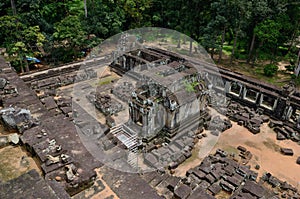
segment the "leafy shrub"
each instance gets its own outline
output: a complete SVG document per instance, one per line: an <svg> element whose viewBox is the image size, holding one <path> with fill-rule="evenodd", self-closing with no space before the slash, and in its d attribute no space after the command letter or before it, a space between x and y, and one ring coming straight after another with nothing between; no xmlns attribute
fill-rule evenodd
<svg viewBox="0 0 300 199"><path fill-rule="evenodd" d="M287 69L285 70L292 72L294 71L295 66L293 65L288 65L284 67Z"/></svg>
<svg viewBox="0 0 300 199"><path fill-rule="evenodd" d="M299 86L300 84L300 76L297 77L294 73L293 75L292 73L291 78L296 85Z"/></svg>
<svg viewBox="0 0 300 199"><path fill-rule="evenodd" d="M278 66L277 66L273 64L269 64L265 66L264 69L264 75L270 77L274 76L278 70Z"/></svg>

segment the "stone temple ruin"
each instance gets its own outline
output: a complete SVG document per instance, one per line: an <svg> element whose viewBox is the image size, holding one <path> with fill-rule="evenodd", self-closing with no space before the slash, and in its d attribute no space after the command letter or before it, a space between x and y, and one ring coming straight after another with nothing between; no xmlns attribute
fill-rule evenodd
<svg viewBox="0 0 300 199"><path fill-rule="evenodd" d="M140 86L132 93L132 97L129 103L129 108L130 120L127 125L141 126L141 135L142 139L149 140L153 139L162 129L169 138L173 137L177 132L179 127L186 126L193 126L194 121L198 121L205 112L206 98L206 86L204 81L201 81L201 76L183 64L173 62L167 65L163 65L155 67L150 71L142 71L143 78L139 84ZM190 85L190 91L188 90ZM202 110L201 114L199 110Z"/></svg>
<svg viewBox="0 0 300 199"><path fill-rule="evenodd" d="M154 48L146 48L127 52L111 63L107 63L102 59L91 60L81 64L77 63L18 77L16 73L0 58L1 123L19 133L21 144L37 159L42 171L42 178L33 171L21 176L16 180L3 183L0 180L0 198L10 198L13 183L17 183L17 190L27 189L25 196L32 196L26 182L31 183L36 191L36 196L44 197L45 193L52 194L50 198L68 198L89 187L95 182L105 181L108 186L121 198L213 198L222 191L229 193L231 199L246 198L300 198L297 189L269 174L264 175L261 179L257 179L257 173L246 165L252 155L249 151L242 149L243 162L238 162L223 150L219 150L188 171L183 178L171 174L176 167L192 156L192 150L199 139L204 139L207 135L201 131L206 128L216 135L231 127L230 121L210 116L206 105L210 105L233 121L248 128L252 133L258 134L262 123L269 122L269 126L274 129L278 140L290 139L299 144L300 138L300 93L291 86L287 86L281 89L244 76L222 68L216 69L211 64L196 60L188 60L170 52ZM109 64L112 71L122 76L127 76L137 84L128 82L107 90L116 98L109 98L100 91L90 98L92 103L98 102L99 111L104 112L109 108L114 100L128 103L130 109L126 110L116 108L116 112L128 111L129 118L126 123L111 128L95 120L75 102L66 94L61 94L65 87L77 81L85 81L97 77L96 65ZM142 163L154 169L148 173L126 173L105 166L91 155L78 136L77 131L96 139L97 146L112 157L113 161L121 167L136 168L136 151L141 150L146 151ZM103 178L97 180L94 168L102 168ZM266 184L276 188L276 192L264 189ZM220 98L219 92L226 94L227 100ZM89 122L83 121L78 117L79 112ZM195 70L194 65L200 65L203 70L199 71ZM124 156L122 148L129 149L129 153ZM85 70L81 70L78 76L78 69L85 64ZM107 111L107 115L114 117L114 112ZM16 197L23 193L18 190Z"/></svg>

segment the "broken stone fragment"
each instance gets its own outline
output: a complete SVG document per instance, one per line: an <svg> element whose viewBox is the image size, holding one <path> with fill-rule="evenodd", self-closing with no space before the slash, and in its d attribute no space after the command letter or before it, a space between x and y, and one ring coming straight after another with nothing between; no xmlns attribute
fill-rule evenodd
<svg viewBox="0 0 300 199"><path fill-rule="evenodd" d="M67 165L65 166L66 170L66 173L67 181L69 181L69 182L74 180L76 176L75 176L74 172L75 168L73 167L75 167L72 163L71 165Z"/></svg>
<svg viewBox="0 0 300 199"><path fill-rule="evenodd" d="M47 159L46 164L48 166L52 164L58 163L60 160L59 156L54 157L50 155L46 155Z"/></svg>
<svg viewBox="0 0 300 199"><path fill-rule="evenodd" d="M19 142L19 135L16 133L9 135L8 138L9 142L13 144L18 144Z"/></svg>
<svg viewBox="0 0 300 199"><path fill-rule="evenodd" d="M59 176L56 176L55 179L57 181L61 181L63 179Z"/></svg>
<svg viewBox="0 0 300 199"><path fill-rule="evenodd" d="M29 162L26 156L22 156L20 163L21 166L24 167L28 167L29 166Z"/></svg>
<svg viewBox="0 0 300 199"><path fill-rule="evenodd" d="M29 128L33 125L33 122L30 111L26 109L15 108L9 107L11 108L7 108L0 110L0 112L1 118L6 128L11 129L15 129L20 131L18 132L22 132L25 130Z"/></svg>
<svg viewBox="0 0 300 199"><path fill-rule="evenodd" d="M300 165L300 157L298 157L296 163Z"/></svg>
<svg viewBox="0 0 300 199"><path fill-rule="evenodd" d="M7 84L8 83L6 79L2 78L0 78L0 89L4 89L4 88Z"/></svg>
<svg viewBox="0 0 300 199"><path fill-rule="evenodd" d="M61 154L61 159L63 163L66 163L70 157L71 156L69 156L65 154Z"/></svg>

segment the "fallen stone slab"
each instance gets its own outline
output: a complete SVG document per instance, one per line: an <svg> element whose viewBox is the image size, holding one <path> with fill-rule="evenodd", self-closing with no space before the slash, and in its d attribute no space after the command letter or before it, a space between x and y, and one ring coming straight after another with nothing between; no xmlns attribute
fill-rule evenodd
<svg viewBox="0 0 300 199"><path fill-rule="evenodd" d="M274 130L277 134L279 133L285 137L285 138L289 139L290 137L289 133L284 129L279 127L275 127Z"/></svg>
<svg viewBox="0 0 300 199"><path fill-rule="evenodd" d="M281 121L274 120L270 120L269 125L270 128L278 127L282 127L283 126L283 122Z"/></svg>
<svg viewBox="0 0 300 199"><path fill-rule="evenodd" d="M278 132L277 131L276 139L279 140L285 140L286 138L282 133Z"/></svg>
<svg viewBox="0 0 300 199"><path fill-rule="evenodd" d="M282 154L290 156L293 156L294 153L292 149L288 148L281 148L281 150L280 150Z"/></svg>
<svg viewBox="0 0 300 199"><path fill-rule="evenodd" d="M246 148L242 146L238 146L237 149L244 153L248 150Z"/></svg>
<svg viewBox="0 0 300 199"><path fill-rule="evenodd" d="M2 78L0 78L0 89L4 89L4 88L7 84L8 83L6 79Z"/></svg>

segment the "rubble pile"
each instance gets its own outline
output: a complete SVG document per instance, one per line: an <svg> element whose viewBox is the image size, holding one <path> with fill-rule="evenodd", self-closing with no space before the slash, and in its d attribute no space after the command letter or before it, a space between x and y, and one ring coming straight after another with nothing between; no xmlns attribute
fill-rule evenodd
<svg viewBox="0 0 300 199"><path fill-rule="evenodd" d="M174 169L177 167L192 155L192 150L197 142L198 140L194 132L191 131L185 135L172 140L171 142L167 144L168 143L156 144L155 140L153 143L146 146L146 149L148 152L144 154L144 161L148 166L159 169L167 166L170 170ZM160 143L159 141L156 142Z"/></svg>
<svg viewBox="0 0 300 199"><path fill-rule="evenodd" d="M290 139L293 141L298 142L300 142L300 132L295 130L281 121L275 120L271 120L269 124L269 127L273 129L275 132L277 136L277 140L281 140Z"/></svg>
<svg viewBox="0 0 300 199"><path fill-rule="evenodd" d="M1 120L7 130L18 130L18 132L22 133L26 130L32 127L38 121L34 121L34 120L31 116L30 110L18 108L14 108L10 107L11 108L5 108L0 110L0 114Z"/></svg>
<svg viewBox="0 0 300 199"><path fill-rule="evenodd" d="M110 95L98 92L92 92L86 96L89 101L95 105L95 107L105 115L112 115L124 110L124 109L123 105L116 100L111 97Z"/></svg>
<svg viewBox="0 0 300 199"><path fill-rule="evenodd" d="M121 100L125 102L128 102L128 98L129 100L131 96L131 94L134 90L135 89L132 83L128 82L123 82L123 84L115 86L112 91L112 93L116 96Z"/></svg>
<svg viewBox="0 0 300 199"><path fill-rule="evenodd" d="M63 72L59 71L49 70L47 72L27 77L23 77L24 81L33 89L35 90L46 89L54 89L60 87L69 85L75 83L73 82L78 82L83 81L97 77L97 73L94 69L88 68L89 69L79 70L72 70L68 71L66 68Z"/></svg>
<svg viewBox="0 0 300 199"><path fill-rule="evenodd" d="M223 119L219 116L213 116L207 127L208 130L210 130L212 135L218 136L220 132L223 132L232 127L231 121L227 119Z"/></svg>
<svg viewBox="0 0 300 199"><path fill-rule="evenodd" d="M238 123L240 125L245 127L251 132L254 134L260 133L260 128L262 124L267 122L269 121L269 117L265 115L264 116L259 108L255 112L254 110L247 107L241 106L240 104L236 103L230 103L228 107L227 115L229 119L233 121Z"/></svg>
<svg viewBox="0 0 300 199"><path fill-rule="evenodd" d="M265 197L270 198L277 195L260 184L256 182L258 174L254 171L249 168L251 167L237 162L228 156L227 152L219 148L214 155L210 155L203 160L201 164L187 171L186 176L182 178L178 177L162 172L152 172L141 175L151 186L160 191L161 194L166 198L171 198L194 199L198 198L205 199L214 199L222 190L225 191L230 199L245 198L251 198L256 199Z"/></svg>
<svg viewBox="0 0 300 199"><path fill-rule="evenodd" d="M300 195L297 189L285 181L282 181L275 177L270 173L267 173L263 175L260 180L266 184L271 185L272 189L273 188L275 195L281 198L300 198Z"/></svg>

